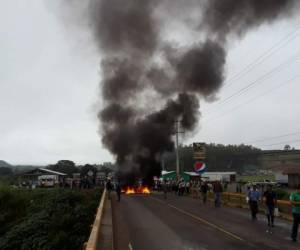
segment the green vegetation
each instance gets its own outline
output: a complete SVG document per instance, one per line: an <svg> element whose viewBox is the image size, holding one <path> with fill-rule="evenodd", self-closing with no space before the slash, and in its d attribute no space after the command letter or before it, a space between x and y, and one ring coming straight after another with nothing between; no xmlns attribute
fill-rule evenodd
<svg viewBox="0 0 300 250"><path fill-rule="evenodd" d="M8 176L13 174L13 172L11 168L9 167L0 167L0 176Z"/></svg>
<svg viewBox="0 0 300 250"><path fill-rule="evenodd" d="M206 153L206 157L205 161L208 167L208 171L236 171L241 173L246 170L250 170L250 166L258 168L257 167L259 164L259 160L258 160L261 150L250 145L230 145L216 144L213 143L209 144L205 144ZM194 171L193 148L191 144L190 146L181 146L179 149L180 160L180 164L185 171ZM176 156L175 152L168 152L170 153L165 153L163 158L164 164L166 170L175 170L176 162Z"/></svg>
<svg viewBox="0 0 300 250"><path fill-rule="evenodd" d="M278 201L279 200L289 200L290 192L287 190L282 188L278 188L274 190L276 193Z"/></svg>
<svg viewBox="0 0 300 250"><path fill-rule="evenodd" d="M100 199L101 194L100 190L76 190L76 191L64 189L38 189L34 190L12 189L0 185L0 250L32 249L45 250L82 249L82 245L88 238L90 231L90 226L93 222L95 213Z"/></svg>

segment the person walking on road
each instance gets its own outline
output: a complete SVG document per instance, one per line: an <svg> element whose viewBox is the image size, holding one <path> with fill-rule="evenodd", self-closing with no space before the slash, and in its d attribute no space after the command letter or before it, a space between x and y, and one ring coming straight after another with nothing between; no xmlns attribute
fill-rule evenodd
<svg viewBox="0 0 300 250"><path fill-rule="evenodd" d="M205 204L207 200L207 198L208 186L206 182L204 181L201 186L201 191L203 204Z"/></svg>
<svg viewBox="0 0 300 250"><path fill-rule="evenodd" d="M263 197L264 202L266 206L266 212L268 223L268 228L267 232L272 232L271 227L274 227L274 213L275 207L277 204L277 199L276 194L272 189L272 185L268 185L267 190L264 192Z"/></svg>
<svg viewBox="0 0 300 250"><path fill-rule="evenodd" d="M116 191L118 199L119 203L120 202L121 196L121 186L119 182L118 182L116 186Z"/></svg>
<svg viewBox="0 0 300 250"><path fill-rule="evenodd" d="M300 222L300 188L299 190L295 192L290 195L290 200L293 207L293 211L292 209L293 215L293 224L291 237L294 242L298 241L297 240L298 229Z"/></svg>
<svg viewBox="0 0 300 250"><path fill-rule="evenodd" d="M183 179L181 179L178 184L178 196L183 196L185 187L185 184Z"/></svg>
<svg viewBox="0 0 300 250"><path fill-rule="evenodd" d="M108 199L110 199L110 197L112 189L112 184L109 178L106 183L106 187L108 194Z"/></svg>
<svg viewBox="0 0 300 250"><path fill-rule="evenodd" d="M220 207L221 205L221 193L223 192L223 188L221 183L219 182L221 181L216 181L213 186L213 190L215 197L215 207Z"/></svg>
<svg viewBox="0 0 300 250"><path fill-rule="evenodd" d="M167 199L167 195L168 189L167 181L165 179L162 184L162 190L164 195L164 199Z"/></svg>
<svg viewBox="0 0 300 250"><path fill-rule="evenodd" d="M258 207L258 203L260 200L260 196L261 196L259 191L258 191L256 186L254 185L255 186L251 187L249 193L248 191L248 196L249 204L251 212L252 219L253 221L257 220Z"/></svg>

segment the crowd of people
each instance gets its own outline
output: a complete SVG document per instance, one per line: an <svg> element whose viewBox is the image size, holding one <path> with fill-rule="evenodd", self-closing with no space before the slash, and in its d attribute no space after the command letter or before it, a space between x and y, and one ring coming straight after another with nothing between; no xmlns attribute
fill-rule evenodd
<svg viewBox="0 0 300 250"><path fill-rule="evenodd" d="M272 185L268 185L267 189L264 193L260 192L257 186L253 184L249 189L247 196L247 201L250 207L251 215L253 221L257 220L257 216L259 204L261 201L265 206L265 213L267 218L268 226L267 232L272 233L272 229L274 226L274 219L277 212L278 214L277 201L277 197L276 193L273 189ZM291 238L293 241L297 241L297 237L300 220L300 190L293 192L290 196L290 201L292 205L293 221L292 231L291 234Z"/></svg>
<svg viewBox="0 0 300 250"><path fill-rule="evenodd" d="M177 181L169 180L156 181L154 187L158 191L163 191L165 200L167 197L167 193L173 192L175 194L179 196L190 195L195 198L201 197L203 204L207 202L207 197L209 192L214 195L214 207L221 207L221 202L222 192L226 191L227 183L222 183L218 181L209 182L205 181L185 181L181 179ZM275 226L274 221L278 212L277 201L277 196L272 185L269 185L262 187L258 185L248 185L246 191L246 200L250 209L250 214L252 221L256 221L259 210L259 205L261 205L265 208L265 212L268 224L267 233L273 233L272 228ZM300 190L291 194L290 199L292 205L293 223L291 237L293 241L297 240L298 229L300 222ZM242 191L239 185L239 193Z"/></svg>
<svg viewBox="0 0 300 250"><path fill-rule="evenodd" d="M214 200L214 206L217 208L221 207L221 202L222 192L227 190L227 183L222 183L219 181L207 182L209 181L185 181L183 178L178 180L159 180L154 182L153 190L163 192L164 198L167 199L168 193L172 193L178 196L185 196L189 195L195 198L201 198L203 205L207 202L208 193L213 194ZM250 210L250 215L253 222L257 220L257 215L259 211L259 207L264 207L268 225L267 233L273 233L272 229L275 225L275 217L278 213L277 202L277 197L276 193L273 189L272 185L268 185L266 189L256 185L248 185L246 192L246 202L248 203ZM292 211L294 219L292 229L291 238L293 241L297 241L298 228L300 223L300 190L299 190L291 194L290 200L293 207ZM108 197L110 200L110 192L115 189L119 202L121 197L121 188L120 183L112 183L109 179L106 183L106 188L108 192Z"/></svg>
<svg viewBox="0 0 300 250"><path fill-rule="evenodd" d="M215 201L215 206L220 208L221 204L221 194L223 190L227 188L227 183L223 183L223 184L219 181L210 182L204 181L185 181L183 178L178 180L160 180L155 182L153 189L159 191L163 191L165 199L167 198L167 193L173 193L179 196L190 195L194 198L201 197L204 204L206 203L207 199L207 195L210 191L214 193Z"/></svg>

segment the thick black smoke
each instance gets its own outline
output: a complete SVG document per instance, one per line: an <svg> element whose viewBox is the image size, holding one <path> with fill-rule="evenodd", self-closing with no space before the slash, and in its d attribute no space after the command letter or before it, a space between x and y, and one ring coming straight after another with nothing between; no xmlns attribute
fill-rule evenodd
<svg viewBox="0 0 300 250"><path fill-rule="evenodd" d="M270 23L279 18L289 15L295 6L295 0L185 0L90 0L89 16L95 39L101 53L102 98L105 105L98 115L101 123L101 131L103 143L115 157L122 173L132 173L131 177L141 177L148 181L160 173L160 157L164 152L173 150L174 146L173 139L175 121L180 120L182 128L188 133L196 129L200 117L199 102L200 98L207 98L216 94L220 88L224 79L224 68L226 61L226 47L230 37L239 36L264 23ZM166 37L166 33L176 33L178 30L168 30L172 23L182 23L181 28L188 29L199 34L199 39L183 45L176 45ZM180 10L184 10L184 14L180 14Z"/></svg>
<svg viewBox="0 0 300 250"><path fill-rule="evenodd" d="M281 18L286 17L291 14L296 12L297 0L221 0L207 0L207 3L202 20L201 26L207 28L211 32L218 35L220 39L232 34L239 35L244 35L249 29L254 28L264 23L270 23Z"/></svg>

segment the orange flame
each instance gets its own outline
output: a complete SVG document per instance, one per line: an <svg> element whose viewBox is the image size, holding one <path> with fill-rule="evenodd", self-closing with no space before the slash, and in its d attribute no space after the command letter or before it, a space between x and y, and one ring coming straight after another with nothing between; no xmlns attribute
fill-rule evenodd
<svg viewBox="0 0 300 250"><path fill-rule="evenodd" d="M149 194L151 193L149 188L145 186L141 186L136 188L130 187L126 187L126 188L122 190L122 192L128 195L131 194L137 194L135 193L142 194Z"/></svg>
<svg viewBox="0 0 300 250"><path fill-rule="evenodd" d="M150 191L148 187L143 187L142 189L142 193L145 194L150 194Z"/></svg>
<svg viewBox="0 0 300 250"><path fill-rule="evenodd" d="M125 194L134 194L135 192L134 188L131 188L129 186L125 192Z"/></svg>

